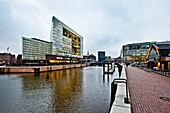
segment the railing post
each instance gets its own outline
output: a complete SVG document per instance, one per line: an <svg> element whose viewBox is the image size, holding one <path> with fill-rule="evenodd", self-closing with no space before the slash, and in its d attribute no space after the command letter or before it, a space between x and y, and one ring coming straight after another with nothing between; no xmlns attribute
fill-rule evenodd
<svg viewBox="0 0 170 113"><path fill-rule="evenodd" d="M109 62L108 64L108 75L109 73Z"/></svg>
<svg viewBox="0 0 170 113"><path fill-rule="evenodd" d="M105 63L103 63L103 74L105 74Z"/></svg>
<svg viewBox="0 0 170 113"><path fill-rule="evenodd" d="M129 103L129 99L128 96L129 98L128 94L128 90L127 83L127 79L125 83L126 85L126 95L127 97L125 99L125 103Z"/></svg>

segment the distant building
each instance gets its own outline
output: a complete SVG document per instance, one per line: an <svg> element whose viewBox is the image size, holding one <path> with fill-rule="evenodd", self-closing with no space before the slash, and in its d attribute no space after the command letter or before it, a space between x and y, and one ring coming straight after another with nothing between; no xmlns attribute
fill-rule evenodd
<svg viewBox="0 0 170 113"><path fill-rule="evenodd" d="M15 55L13 55L10 53L0 53L0 65L7 64L15 63Z"/></svg>
<svg viewBox="0 0 170 113"><path fill-rule="evenodd" d="M20 53L17 57L17 63L22 63L22 55Z"/></svg>
<svg viewBox="0 0 170 113"><path fill-rule="evenodd" d="M121 57L120 56L116 58L115 57L113 61L115 61L117 63L121 63L122 61Z"/></svg>
<svg viewBox="0 0 170 113"><path fill-rule="evenodd" d="M149 49L147 57L147 66L151 68L157 67L159 70L170 70L170 41L166 41L164 42L159 42L156 44L152 44L150 48Z"/></svg>
<svg viewBox="0 0 170 113"><path fill-rule="evenodd" d="M12 55L12 63L16 63L16 60L15 55Z"/></svg>
<svg viewBox="0 0 170 113"><path fill-rule="evenodd" d="M123 62L137 62L142 63L140 62L145 63L146 63L146 60L147 54L151 44L156 44L156 42L144 42L142 43L136 43L123 45L122 49L121 50L121 55L120 55L122 59Z"/></svg>
<svg viewBox="0 0 170 113"><path fill-rule="evenodd" d="M83 62L96 62L96 56L92 54L90 55L83 55Z"/></svg>
<svg viewBox="0 0 170 113"><path fill-rule="evenodd" d="M82 63L82 58L70 57L66 56L54 55L46 54L46 62L53 63L54 64L58 64L71 63Z"/></svg>
<svg viewBox="0 0 170 113"><path fill-rule="evenodd" d="M104 62L105 60L105 51L98 51L98 62Z"/></svg>
<svg viewBox="0 0 170 113"><path fill-rule="evenodd" d="M105 56L105 61L111 61L111 56Z"/></svg>
<svg viewBox="0 0 170 113"><path fill-rule="evenodd" d="M22 37L22 50L23 60L45 60L46 56L46 54L52 54L52 42L49 42L34 38L30 38Z"/></svg>
<svg viewBox="0 0 170 113"><path fill-rule="evenodd" d="M53 48L52 49L53 55L57 55L61 56L70 57L83 58L83 37L66 25L58 19L57 18L53 16L52 21L51 38L51 42L53 42L53 46L52 46Z"/></svg>

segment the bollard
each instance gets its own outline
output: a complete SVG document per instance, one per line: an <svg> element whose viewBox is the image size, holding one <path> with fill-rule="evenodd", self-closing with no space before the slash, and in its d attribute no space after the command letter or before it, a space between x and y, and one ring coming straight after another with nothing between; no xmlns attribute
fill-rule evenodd
<svg viewBox="0 0 170 113"><path fill-rule="evenodd" d="M108 64L108 75L109 73L109 62Z"/></svg>
<svg viewBox="0 0 170 113"><path fill-rule="evenodd" d="M105 74L105 64L103 62L103 74Z"/></svg>
<svg viewBox="0 0 170 113"><path fill-rule="evenodd" d="M122 70L122 65L118 64L119 77L120 78Z"/></svg>

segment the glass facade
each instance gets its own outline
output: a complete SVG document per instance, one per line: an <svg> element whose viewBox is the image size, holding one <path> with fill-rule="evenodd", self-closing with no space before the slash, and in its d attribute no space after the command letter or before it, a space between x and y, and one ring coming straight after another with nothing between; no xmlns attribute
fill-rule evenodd
<svg viewBox="0 0 170 113"><path fill-rule="evenodd" d="M22 37L22 46L23 60L45 60L46 54L52 54L52 42L48 42L34 38L30 38Z"/></svg>
<svg viewBox="0 0 170 113"><path fill-rule="evenodd" d="M122 50L123 54L122 52L123 56L123 61L126 62L145 62L146 64L146 57L151 44L155 44L157 42L147 42L143 43L138 43L123 45L123 52Z"/></svg>
<svg viewBox="0 0 170 113"><path fill-rule="evenodd" d="M53 15L52 22L51 35L50 39L52 43L53 41L53 47L52 45L53 50L53 54L56 55L67 56L72 57L83 58L83 37L81 36L73 30L59 20L55 17Z"/></svg>
<svg viewBox="0 0 170 113"><path fill-rule="evenodd" d="M98 51L98 62L104 62L105 60L105 51Z"/></svg>

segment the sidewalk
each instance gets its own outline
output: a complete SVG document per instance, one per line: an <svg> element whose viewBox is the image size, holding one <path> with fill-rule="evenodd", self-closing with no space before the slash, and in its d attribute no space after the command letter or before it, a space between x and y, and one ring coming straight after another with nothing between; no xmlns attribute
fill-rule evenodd
<svg viewBox="0 0 170 113"><path fill-rule="evenodd" d="M161 97L165 97L168 99L170 99L170 77L162 76L162 75L151 72L147 72L136 67L129 67L125 69L127 70L127 72L128 86L130 94L130 99L131 109L132 113L169 113L170 111L170 101L166 101L159 98Z"/></svg>

